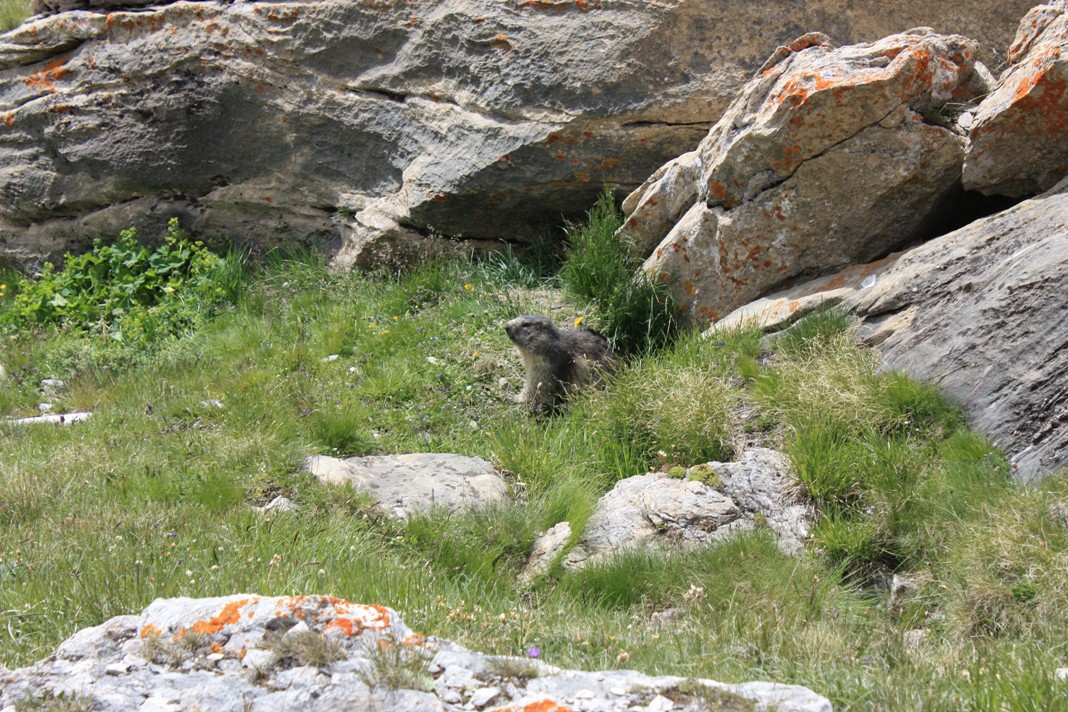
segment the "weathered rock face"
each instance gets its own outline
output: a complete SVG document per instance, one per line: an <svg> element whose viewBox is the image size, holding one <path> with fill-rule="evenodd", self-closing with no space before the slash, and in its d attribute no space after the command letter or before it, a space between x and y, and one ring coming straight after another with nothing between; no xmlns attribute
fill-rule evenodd
<svg viewBox="0 0 1068 712"><path fill-rule="evenodd" d="M670 282L690 321L701 323L717 319L780 284L879 257L920 236L936 205L958 188L963 154L963 137L931 119L947 102L969 102L986 91L990 77L976 62L977 44L963 37L939 35L925 28L872 43L833 49L824 35L808 34L776 52L742 92L696 150L664 167L625 201L626 227L646 249L659 242L645 266Z"/></svg>
<svg viewBox="0 0 1068 712"><path fill-rule="evenodd" d="M387 515L403 519L438 507L454 512L468 509L500 505L508 500L508 486L489 462L478 458L447 454L420 453L403 455L355 457L344 460L327 456L308 457L303 464L304 470L314 475L324 484L351 484L359 490L369 493Z"/></svg>
<svg viewBox="0 0 1068 712"><path fill-rule="evenodd" d="M876 264L855 266L833 277L817 280L743 307L716 324L714 330L753 321L769 328L781 327L817 304L836 303L864 318L861 335L882 352L886 366L939 385L950 398L962 405L971 425L990 436L1009 456L1019 479L1030 482L1068 464L1068 329L1068 179L1048 193Z"/></svg>
<svg viewBox="0 0 1068 712"><path fill-rule="evenodd" d="M526 239L588 208L603 184L629 191L665 161L693 148L721 113L740 83L777 44L811 26L825 27L843 42L870 39L916 24L935 24L978 37L994 47L1004 44L1028 2L881 2L843 14L833 2L722 3L690 0L629 4L554 0L489 4L459 0L369 3L326 0L313 3L180 3L133 12L72 11L32 21L0 38L0 257L33 259L136 224L147 235L178 214L188 229L266 245L279 242L345 246L338 264L387 259L391 253L419 254L421 236L431 230L461 238ZM39 10L61 10L82 5L80 0L42 0ZM109 9L109 0L86 0L85 7Z"/></svg>
<svg viewBox="0 0 1068 712"><path fill-rule="evenodd" d="M564 568L577 569L629 548L652 545L683 546L706 545L723 539L738 531L752 529L758 517L779 536L780 547L789 554L799 550L807 536L814 514L811 507L798 496L785 454L763 448L754 448L744 454L741 460L731 463L714 462L689 469L684 479L654 473L623 479L599 501L578 543L563 559Z"/></svg>
<svg viewBox="0 0 1068 712"><path fill-rule="evenodd" d="M378 710L382 712L457 712L470 709L622 712L661 693L678 698L683 677L652 677L633 671L584 672L561 670L541 662L475 653L448 641L414 634L395 611L382 606L356 604L331 596L269 597L239 595L221 598L156 600L139 615L121 616L73 635L51 656L31 667L13 671L0 667L0 709L14 709L34 699L47 707L50 700L65 699L73 710L78 701L100 712L139 710L285 711L294 710ZM790 712L831 712L830 702L804 687L766 683L725 684L701 679L696 681L738 703ZM405 684L388 686L382 675L390 674ZM509 668L526 672L520 676L499 672Z"/></svg>
<svg viewBox="0 0 1068 712"><path fill-rule="evenodd" d="M1035 7L1024 17L1008 56L1010 66L1000 78L995 89L980 105L970 132L963 172L964 187L985 193L1021 197L1033 195L1050 188L1068 173L1068 26L1068 3L1061 1Z"/></svg>

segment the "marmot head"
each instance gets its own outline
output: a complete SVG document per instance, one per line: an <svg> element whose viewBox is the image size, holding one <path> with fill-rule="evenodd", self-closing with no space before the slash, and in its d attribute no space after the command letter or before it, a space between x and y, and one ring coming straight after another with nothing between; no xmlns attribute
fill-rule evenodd
<svg viewBox="0 0 1068 712"><path fill-rule="evenodd" d="M539 345L543 348L561 345L562 338L560 333L554 325L548 318L538 315L524 315L505 323L505 330L510 340L519 347L526 349L538 349Z"/></svg>

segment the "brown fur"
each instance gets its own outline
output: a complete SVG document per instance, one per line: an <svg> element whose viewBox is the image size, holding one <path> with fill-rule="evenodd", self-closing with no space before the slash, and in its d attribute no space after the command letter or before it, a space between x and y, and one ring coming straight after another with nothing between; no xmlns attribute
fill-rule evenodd
<svg viewBox="0 0 1068 712"><path fill-rule="evenodd" d="M524 389L517 399L534 407L555 407L563 401L570 390L590 383L602 372L614 370L618 362L605 337L598 332L588 329L559 330L547 317L535 315L525 315L509 321L505 326L505 331L518 349L527 371Z"/></svg>

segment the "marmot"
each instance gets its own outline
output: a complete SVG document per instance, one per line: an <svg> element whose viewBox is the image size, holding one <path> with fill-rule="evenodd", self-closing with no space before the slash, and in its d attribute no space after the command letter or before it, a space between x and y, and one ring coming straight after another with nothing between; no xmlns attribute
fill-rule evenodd
<svg viewBox="0 0 1068 712"><path fill-rule="evenodd" d="M517 401L529 403L532 408L546 407L553 408L562 402L569 390L592 382L599 373L613 371L619 364L605 336L591 329L558 330L547 317L536 315L519 316L505 324L505 331L520 353L527 371L525 386Z"/></svg>

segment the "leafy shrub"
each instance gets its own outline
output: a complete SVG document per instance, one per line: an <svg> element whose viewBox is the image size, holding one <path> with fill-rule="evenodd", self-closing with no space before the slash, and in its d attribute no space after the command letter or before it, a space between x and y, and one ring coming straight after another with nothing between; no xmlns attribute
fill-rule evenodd
<svg viewBox="0 0 1068 712"><path fill-rule="evenodd" d="M598 310L601 329L620 353L639 353L657 349L670 343L679 331L673 302L668 289L641 269L642 259L625 233L616 234L623 223L622 215L616 207L610 190L606 187L589 213L587 224L568 224L567 231L570 248L563 267L562 278L565 289L578 298L591 300Z"/></svg>
<svg viewBox="0 0 1068 712"><path fill-rule="evenodd" d="M95 241L93 250L78 256L66 255L63 269L57 272L51 263L45 263L42 273L35 278L21 278L17 285L15 298L3 315L5 325L19 332L50 325L85 334L105 334L115 341L135 349L151 347L167 337L179 335L196 327L223 303L236 300L243 284L243 258L237 254L224 258L211 252L199 241L195 242L180 228L177 219L171 219L164 244L153 250L137 242L137 234L133 228L123 231L116 242L108 246Z"/></svg>

